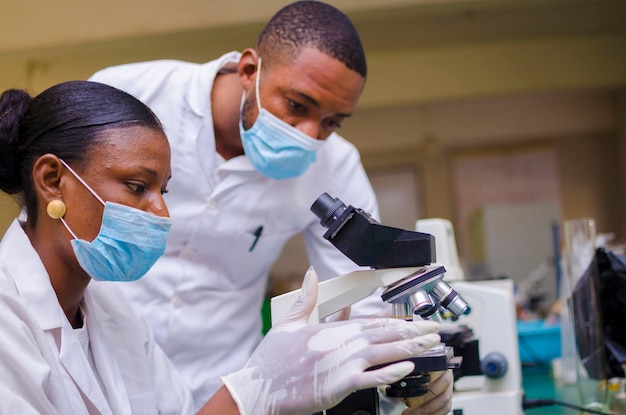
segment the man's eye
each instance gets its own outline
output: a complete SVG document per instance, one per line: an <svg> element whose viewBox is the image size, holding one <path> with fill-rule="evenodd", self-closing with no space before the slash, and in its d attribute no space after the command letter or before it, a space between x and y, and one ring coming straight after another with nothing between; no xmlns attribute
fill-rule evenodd
<svg viewBox="0 0 626 415"><path fill-rule="evenodd" d="M333 129L340 129L341 127L341 123L335 121L329 120L328 123L329 127Z"/></svg>
<svg viewBox="0 0 626 415"><path fill-rule="evenodd" d="M293 112L301 112L306 110L306 107L303 105L291 100L289 100L289 104Z"/></svg>
<svg viewBox="0 0 626 415"><path fill-rule="evenodd" d="M127 186L135 193L141 193L145 190L145 186L143 184L135 183L126 183Z"/></svg>

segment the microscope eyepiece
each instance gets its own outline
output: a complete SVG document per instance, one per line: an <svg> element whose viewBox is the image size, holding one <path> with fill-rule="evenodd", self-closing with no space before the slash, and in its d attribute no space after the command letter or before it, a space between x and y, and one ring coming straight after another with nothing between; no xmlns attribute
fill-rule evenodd
<svg viewBox="0 0 626 415"><path fill-rule="evenodd" d="M340 199L332 197L326 193L322 193L312 205L311 210L320 220L320 224L327 229L323 237L359 266L368 266L376 269L425 266L435 261L435 241L433 235L381 225L377 220L364 210L350 205L345 205Z"/></svg>
<svg viewBox="0 0 626 415"><path fill-rule="evenodd" d="M320 220L321 225L328 228L341 216L346 209L346 206L340 199L332 197L326 193L324 193L318 197L311 207L311 210Z"/></svg>

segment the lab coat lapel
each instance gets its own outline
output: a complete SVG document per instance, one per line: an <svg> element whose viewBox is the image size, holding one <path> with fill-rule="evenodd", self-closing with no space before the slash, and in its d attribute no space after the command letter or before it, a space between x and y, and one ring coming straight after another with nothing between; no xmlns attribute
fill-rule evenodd
<svg viewBox="0 0 626 415"><path fill-rule="evenodd" d="M112 414L111 409L106 399L92 370L85 354L77 338L73 335L71 326L67 323L63 323L60 356L61 363L76 385L82 393L93 405L98 410L100 414Z"/></svg>
<svg viewBox="0 0 626 415"><path fill-rule="evenodd" d="M127 399L128 395L118 363L112 349L118 345L111 344L111 342L103 329L106 325L106 321L110 319L109 314L98 305L93 299L91 292L87 289L84 299L84 304L86 312L87 325L94 362L106 391L111 409L116 414L131 414L132 410L129 400Z"/></svg>

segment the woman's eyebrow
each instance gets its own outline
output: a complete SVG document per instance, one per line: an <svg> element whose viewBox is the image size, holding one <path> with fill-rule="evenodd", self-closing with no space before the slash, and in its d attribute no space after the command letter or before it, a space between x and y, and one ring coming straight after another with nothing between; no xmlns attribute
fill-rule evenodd
<svg viewBox="0 0 626 415"><path fill-rule="evenodd" d="M157 171L151 168L144 166L139 167L146 172L152 175L156 176L158 175Z"/></svg>

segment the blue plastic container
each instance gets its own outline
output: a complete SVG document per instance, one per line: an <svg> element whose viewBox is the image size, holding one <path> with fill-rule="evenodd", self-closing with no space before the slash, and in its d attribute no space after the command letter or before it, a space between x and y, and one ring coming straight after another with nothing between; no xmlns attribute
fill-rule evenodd
<svg viewBox="0 0 626 415"><path fill-rule="evenodd" d="M561 356L561 350L560 325L548 325L544 324L544 320L533 320L531 321L518 321L517 324L520 359L523 366L548 366L553 359Z"/></svg>

